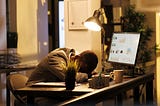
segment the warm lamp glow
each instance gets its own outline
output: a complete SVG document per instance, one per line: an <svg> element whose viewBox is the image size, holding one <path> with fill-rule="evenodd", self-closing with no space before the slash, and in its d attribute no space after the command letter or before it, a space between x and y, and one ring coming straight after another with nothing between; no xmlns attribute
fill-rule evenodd
<svg viewBox="0 0 160 106"><path fill-rule="evenodd" d="M101 21L99 20L100 12L99 10L95 10L93 16L89 18L85 21L84 26L88 28L89 30L96 31L100 31L102 27Z"/></svg>
<svg viewBox="0 0 160 106"><path fill-rule="evenodd" d="M104 52L105 38L105 31L100 20L99 19L100 15L104 16L102 14L102 13L101 9L103 8L101 8L99 9L94 11L94 12L93 16L89 18L84 22L84 26L88 28L89 30L96 31L101 31L102 32L101 36L102 34L102 49L101 47L102 53L102 73L105 69L105 57Z"/></svg>
<svg viewBox="0 0 160 106"><path fill-rule="evenodd" d="M93 22L86 22L84 23L85 27L86 27L90 30L95 31L100 31L101 29L101 27L95 23Z"/></svg>

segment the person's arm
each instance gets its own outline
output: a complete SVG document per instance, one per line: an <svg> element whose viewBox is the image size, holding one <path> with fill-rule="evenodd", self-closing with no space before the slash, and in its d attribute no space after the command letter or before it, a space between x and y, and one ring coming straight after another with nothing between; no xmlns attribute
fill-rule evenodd
<svg viewBox="0 0 160 106"><path fill-rule="evenodd" d="M78 72L76 76L76 82L79 83L88 81L88 74L84 73Z"/></svg>
<svg viewBox="0 0 160 106"><path fill-rule="evenodd" d="M64 81L65 79L65 73L63 69L63 65L66 66L67 58L63 50L59 50L61 51L57 51L52 53L48 55L48 67L51 73L58 77L61 81Z"/></svg>
<svg viewBox="0 0 160 106"><path fill-rule="evenodd" d="M95 71L91 71L93 72L89 75L86 73L78 72L76 78L76 82L79 83L89 81L87 80L93 76L91 75L94 75L99 74Z"/></svg>

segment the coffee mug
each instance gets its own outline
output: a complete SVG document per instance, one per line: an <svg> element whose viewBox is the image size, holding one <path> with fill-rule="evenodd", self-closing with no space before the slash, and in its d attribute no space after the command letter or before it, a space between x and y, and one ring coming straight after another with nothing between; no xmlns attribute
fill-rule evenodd
<svg viewBox="0 0 160 106"><path fill-rule="evenodd" d="M110 73L111 78L114 78L112 79L116 82L114 83L119 83L123 81L123 78L124 70L114 70L114 71Z"/></svg>

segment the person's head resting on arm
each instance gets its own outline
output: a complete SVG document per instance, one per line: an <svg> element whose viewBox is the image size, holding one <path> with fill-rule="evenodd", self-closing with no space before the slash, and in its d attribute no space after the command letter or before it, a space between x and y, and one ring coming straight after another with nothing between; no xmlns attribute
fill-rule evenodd
<svg viewBox="0 0 160 106"><path fill-rule="evenodd" d="M98 58L96 54L92 51L91 50L88 50L84 51L78 55L76 55L72 58L78 61L79 65L79 67L80 67L78 72L85 73L87 73L89 78L91 77L92 73L95 69L97 66L98 62Z"/></svg>

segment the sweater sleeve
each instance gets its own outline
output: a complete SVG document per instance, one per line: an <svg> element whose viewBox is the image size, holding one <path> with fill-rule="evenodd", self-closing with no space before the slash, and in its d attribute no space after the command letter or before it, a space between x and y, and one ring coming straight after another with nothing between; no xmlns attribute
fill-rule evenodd
<svg viewBox="0 0 160 106"><path fill-rule="evenodd" d="M57 51L52 53L48 55L48 65L49 71L57 77L62 81L66 80L65 79L65 73L63 69L63 65L66 65L67 63L67 57L63 50L59 50L61 51Z"/></svg>

